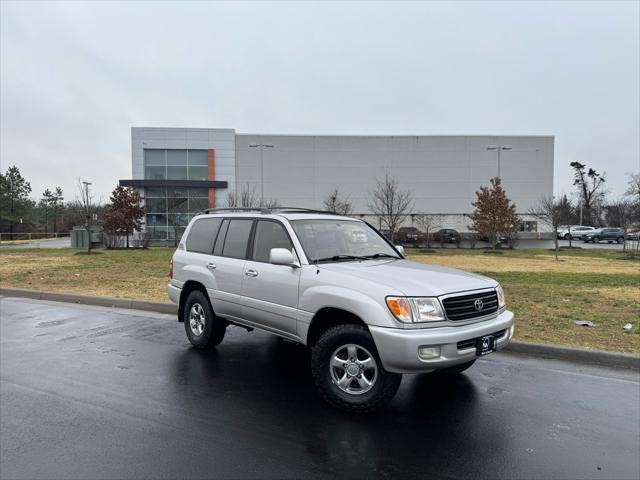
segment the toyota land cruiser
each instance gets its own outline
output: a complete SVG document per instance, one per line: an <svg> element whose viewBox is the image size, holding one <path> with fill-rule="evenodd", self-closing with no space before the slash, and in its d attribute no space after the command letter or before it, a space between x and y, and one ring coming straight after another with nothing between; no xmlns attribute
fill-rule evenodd
<svg viewBox="0 0 640 480"><path fill-rule="evenodd" d="M228 325L258 328L308 346L311 351L311 374L317 389L330 404L349 411L372 411L386 404L396 393L403 373L438 371L457 374L470 367L476 359L506 346L514 335L514 315L506 309L503 290L495 280L475 274L406 260L402 247L395 247L366 222L325 212L290 208L275 209L211 209L191 220L173 256L168 291L169 298L178 305L178 320L184 324L187 337L195 348L213 347L223 340Z"/></svg>

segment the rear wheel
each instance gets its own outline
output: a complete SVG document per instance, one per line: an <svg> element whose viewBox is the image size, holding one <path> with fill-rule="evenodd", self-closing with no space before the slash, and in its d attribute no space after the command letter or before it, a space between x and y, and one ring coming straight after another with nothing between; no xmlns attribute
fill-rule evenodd
<svg viewBox="0 0 640 480"><path fill-rule="evenodd" d="M437 370L435 373L440 374L448 375L452 375L459 374L471 367L475 363L475 359L468 362Z"/></svg>
<svg viewBox="0 0 640 480"><path fill-rule="evenodd" d="M351 412L371 412L383 407L393 398L400 384L402 375L384 371L371 334L364 326L349 324L343 324L331 328L325 332L311 349L311 371L315 385L325 400L334 407Z"/></svg>
<svg viewBox="0 0 640 480"><path fill-rule="evenodd" d="M183 322L185 327L186 334L191 344L196 348L201 349L213 347L222 342L226 332L226 322L215 315L207 297L202 291L196 290L190 293L184 304L182 315Z"/></svg>
<svg viewBox="0 0 640 480"><path fill-rule="evenodd" d="M624 238L622 237L618 237L617 242L619 244L623 243L624 242Z"/></svg>

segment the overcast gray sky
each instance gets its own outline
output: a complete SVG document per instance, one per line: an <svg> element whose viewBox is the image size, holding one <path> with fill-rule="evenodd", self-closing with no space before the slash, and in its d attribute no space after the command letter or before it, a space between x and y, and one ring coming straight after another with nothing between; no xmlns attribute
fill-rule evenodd
<svg viewBox="0 0 640 480"><path fill-rule="evenodd" d="M548 134L555 135L555 193L572 192L569 162L577 160L607 173L613 196L624 193L626 172L640 171L640 11L638 2L354 3L194 3L188 2L105 2L1 2L1 169L16 164L31 183L37 197L45 187L63 186L67 198L73 198L78 175L92 181L105 201L118 179L131 177L130 126L228 127L244 133L397 134Z"/></svg>

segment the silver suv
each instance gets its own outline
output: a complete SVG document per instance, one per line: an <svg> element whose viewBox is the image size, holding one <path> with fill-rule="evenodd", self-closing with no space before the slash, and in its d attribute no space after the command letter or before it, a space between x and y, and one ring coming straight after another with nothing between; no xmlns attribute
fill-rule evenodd
<svg viewBox="0 0 640 480"><path fill-rule="evenodd" d="M320 393L330 404L349 411L372 411L386 404L396 393L403 373L418 373L436 370L456 374L470 367L476 359L506 346L514 335L514 314L505 308L504 292L496 281L476 274L405 260L402 247L395 247L365 221L304 209L281 208L269 210L215 209L194 217L187 228L173 257L168 292L170 299L179 306L178 321L184 322L187 338L197 348L207 348L220 344L228 325L259 328L310 347L312 377Z"/></svg>

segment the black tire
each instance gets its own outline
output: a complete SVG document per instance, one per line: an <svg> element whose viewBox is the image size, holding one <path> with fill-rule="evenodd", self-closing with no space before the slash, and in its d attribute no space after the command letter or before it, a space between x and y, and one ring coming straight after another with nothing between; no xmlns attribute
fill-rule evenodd
<svg viewBox="0 0 640 480"><path fill-rule="evenodd" d="M226 333L226 322L215 315L212 309L208 298L206 294L199 290L194 290L189 295L184 303L182 314L182 319L184 324L187 337L192 345L198 349L212 348L221 343ZM201 313L202 320L197 321L203 323L201 333L197 334L198 327L192 327L191 320L191 313L193 308L195 312Z"/></svg>
<svg viewBox="0 0 640 480"><path fill-rule="evenodd" d="M571 235L567 233L567 234L564 235L564 240L569 240L571 239Z"/></svg>
<svg viewBox="0 0 640 480"><path fill-rule="evenodd" d="M617 242L618 244L622 244L624 242L624 238L622 237L618 237Z"/></svg>
<svg viewBox="0 0 640 480"><path fill-rule="evenodd" d="M593 237L593 243L596 244L594 243L598 243L600 242L600 238L598 237Z"/></svg>
<svg viewBox="0 0 640 480"><path fill-rule="evenodd" d="M314 383L321 395L329 404L344 411L360 413L366 413L376 411L385 405L395 396L403 375L384 371L372 337L368 330L363 326L351 324L343 324L332 327L321 336L311 350L311 371ZM332 370L330 363L333 354L344 345L355 345L369 352L375 363L377 370L373 385L367 392L354 394L341 390L332 378ZM360 383L354 377L351 383L353 382ZM346 368L344 374L346 379Z"/></svg>
<svg viewBox="0 0 640 480"><path fill-rule="evenodd" d="M436 374L449 375L454 375L459 374L463 372L469 368L474 364L476 360L475 359L468 362L440 369L435 372Z"/></svg>

